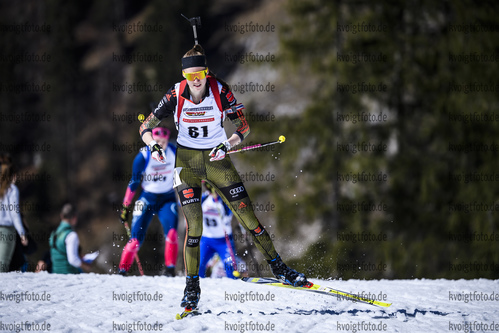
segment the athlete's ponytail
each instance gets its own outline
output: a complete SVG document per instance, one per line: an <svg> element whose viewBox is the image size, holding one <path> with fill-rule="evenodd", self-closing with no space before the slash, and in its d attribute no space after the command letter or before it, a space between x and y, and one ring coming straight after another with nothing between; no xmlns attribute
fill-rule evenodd
<svg viewBox="0 0 499 333"><path fill-rule="evenodd" d="M184 54L183 58L199 55L201 55L205 56L205 54L204 50L200 44L198 44Z"/></svg>

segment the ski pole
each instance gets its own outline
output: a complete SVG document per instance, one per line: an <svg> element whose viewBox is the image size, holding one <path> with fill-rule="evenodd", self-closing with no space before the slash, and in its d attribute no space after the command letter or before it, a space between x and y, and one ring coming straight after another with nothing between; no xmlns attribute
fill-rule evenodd
<svg viewBox="0 0 499 333"><path fill-rule="evenodd" d="M248 146L235 150L228 151L227 154L229 154L246 151L254 149L263 147L280 143L283 143L285 140L285 136L281 135L277 141L270 142L259 144Z"/></svg>
<svg viewBox="0 0 499 333"><path fill-rule="evenodd" d="M252 261L255 265L256 271L257 276L260 277L262 276L260 272L259 265L257 261L253 252L253 248L248 238L248 233L247 231L244 235L245 237L245 241L246 249L248 252L250 256Z"/></svg>
<svg viewBox="0 0 499 333"><path fill-rule="evenodd" d="M217 209L218 213L222 220L222 229L224 230L225 238L225 242L229 251L230 257L232 261L232 268L234 271L233 275L238 278L242 275L241 274L237 269L237 266L236 257L234 254L234 249L233 249L231 244L230 243L229 235L227 234L227 230L225 230L225 220L224 222L225 215L226 214L222 213L223 209ZM231 219L232 221L232 216Z"/></svg>
<svg viewBox="0 0 499 333"><path fill-rule="evenodd" d="M224 228L225 237L226 241L229 251L229 253L231 257L233 269L234 270L233 275L238 278L240 277L240 274L237 269L237 264L233 249L228 235Z"/></svg>
<svg viewBox="0 0 499 333"><path fill-rule="evenodd" d="M140 262L138 255L136 252L134 257L137 263L141 276L145 275L144 274L141 263ZM124 224L127 234L130 240L131 236L131 232L127 221L122 221L123 225Z"/></svg>
<svg viewBox="0 0 499 333"><path fill-rule="evenodd" d="M225 216L220 209L217 209L220 216L222 220L221 224L224 232L225 236L226 243L231 257L233 269L234 270L233 274L236 278L240 278L240 274L237 269L237 263L235 258L234 251L230 242L230 241L229 237L226 231L224 217L225 219ZM232 216L231 219L232 221Z"/></svg>

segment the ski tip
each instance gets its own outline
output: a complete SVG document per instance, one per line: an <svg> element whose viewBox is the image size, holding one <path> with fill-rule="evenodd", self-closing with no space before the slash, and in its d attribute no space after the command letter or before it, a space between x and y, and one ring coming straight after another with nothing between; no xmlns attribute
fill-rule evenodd
<svg viewBox="0 0 499 333"><path fill-rule="evenodd" d="M191 314L191 311L185 311L179 314L178 312L175 317L176 320L180 320L186 317L190 314Z"/></svg>
<svg viewBox="0 0 499 333"><path fill-rule="evenodd" d="M197 315L199 314L197 310L197 308L185 308L183 312L181 314L177 313L175 317L176 320L179 320L184 318L188 316L189 315Z"/></svg>

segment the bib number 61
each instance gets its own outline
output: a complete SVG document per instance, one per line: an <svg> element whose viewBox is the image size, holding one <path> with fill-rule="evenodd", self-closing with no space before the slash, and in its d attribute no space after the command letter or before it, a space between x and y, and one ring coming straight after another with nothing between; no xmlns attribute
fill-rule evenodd
<svg viewBox="0 0 499 333"><path fill-rule="evenodd" d="M202 137L207 137L208 135L208 126L203 126L200 128L194 126L190 126L192 127L188 127L189 132L188 133L192 138L196 138L199 137L200 133L200 129L202 130Z"/></svg>

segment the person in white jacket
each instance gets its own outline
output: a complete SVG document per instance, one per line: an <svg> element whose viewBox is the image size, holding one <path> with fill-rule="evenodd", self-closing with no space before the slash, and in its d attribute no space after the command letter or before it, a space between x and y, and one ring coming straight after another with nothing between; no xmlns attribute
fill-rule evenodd
<svg viewBox="0 0 499 333"><path fill-rule="evenodd" d="M20 235L21 241L24 246L28 245L28 241L26 231L23 226L20 213L19 191L15 183L15 177L13 165L11 157L7 154L0 154L0 272L8 272L10 263L16 246L16 232Z"/></svg>

